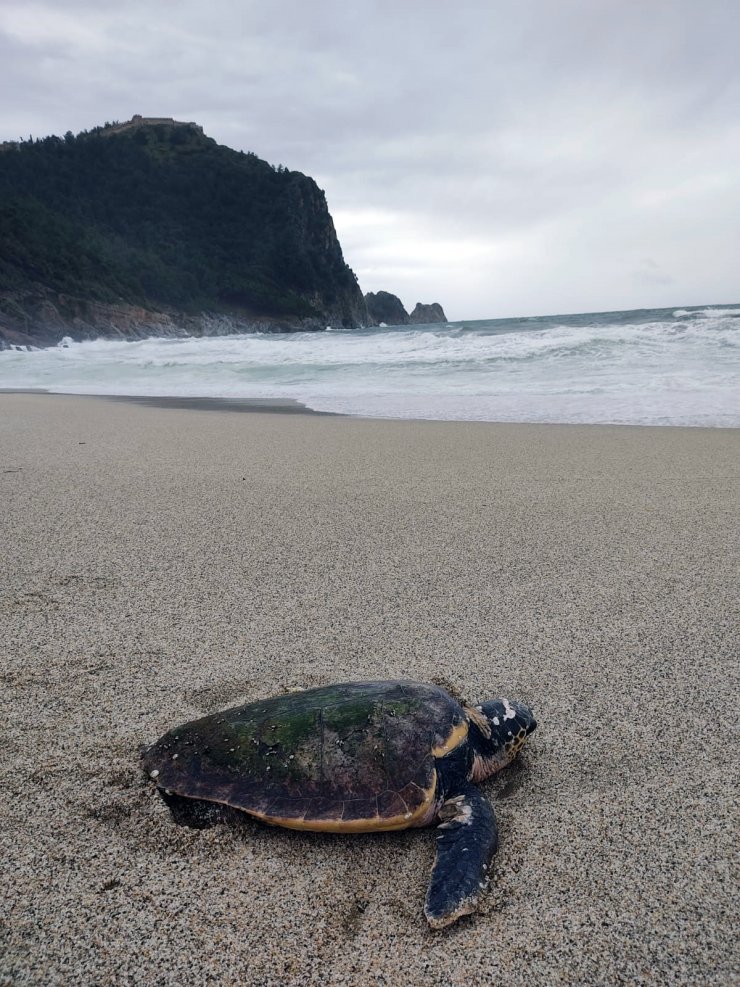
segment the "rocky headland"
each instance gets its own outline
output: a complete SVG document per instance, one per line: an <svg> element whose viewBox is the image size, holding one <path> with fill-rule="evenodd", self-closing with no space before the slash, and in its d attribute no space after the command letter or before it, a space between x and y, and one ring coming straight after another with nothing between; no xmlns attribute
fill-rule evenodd
<svg viewBox="0 0 740 987"><path fill-rule="evenodd" d="M88 132L0 145L0 345L53 345L66 336L78 339L159 335L207 335L251 331L301 331L372 324L357 279L344 260L324 194L310 177L217 144L197 124L137 116L123 124L108 124Z"/></svg>
<svg viewBox="0 0 740 987"><path fill-rule="evenodd" d="M110 123L79 134L0 144L0 348L56 345L66 336L76 340L157 336L201 336L263 331L288 332L447 321L440 304L417 305L410 316L397 296L385 291L363 295L354 274L345 262L323 191L308 176L215 143L197 123L136 115L125 123Z"/></svg>

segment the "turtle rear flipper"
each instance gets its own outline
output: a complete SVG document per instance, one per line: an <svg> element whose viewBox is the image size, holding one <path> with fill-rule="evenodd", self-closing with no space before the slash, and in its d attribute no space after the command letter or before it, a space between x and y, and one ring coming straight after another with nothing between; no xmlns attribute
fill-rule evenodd
<svg viewBox="0 0 740 987"><path fill-rule="evenodd" d="M458 795L446 800L438 816L443 820L437 840L437 854L425 903L424 912L430 926L435 929L443 928L475 910L481 891L486 887L488 863L497 846L497 833L494 813L489 803L473 785L465 784Z"/></svg>

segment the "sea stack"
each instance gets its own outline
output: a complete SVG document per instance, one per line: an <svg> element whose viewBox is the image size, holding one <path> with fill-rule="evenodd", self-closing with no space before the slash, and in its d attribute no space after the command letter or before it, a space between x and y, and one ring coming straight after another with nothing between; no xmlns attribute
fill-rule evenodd
<svg viewBox="0 0 740 987"><path fill-rule="evenodd" d="M439 303L423 304L418 302L409 317L410 324L422 324L445 323L448 321L443 309Z"/></svg>
<svg viewBox="0 0 740 987"><path fill-rule="evenodd" d="M385 291L367 293L364 297L370 319L377 324L396 325L407 325L409 321L409 316L399 298L393 294Z"/></svg>
<svg viewBox="0 0 740 987"><path fill-rule="evenodd" d="M380 291L376 293L367 293L364 298L369 318L373 324L384 324L390 326L395 326L413 324L423 324L444 323L448 321L441 304L435 302L430 304L417 303L412 313L409 315L398 297L391 293L384 291Z"/></svg>

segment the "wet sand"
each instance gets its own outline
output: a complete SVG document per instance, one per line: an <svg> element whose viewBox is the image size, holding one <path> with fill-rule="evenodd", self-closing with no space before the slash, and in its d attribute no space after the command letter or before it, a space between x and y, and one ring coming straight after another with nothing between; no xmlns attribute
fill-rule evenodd
<svg viewBox="0 0 740 987"><path fill-rule="evenodd" d="M739 979L736 836L740 522L740 431L732 430L373 421L301 414L168 407L93 398L0 394L0 584L2 929L0 983L17 985L302 984L733 984ZM199 832L178 828L139 771L137 749L185 719L285 690L359 678L409 678L446 683L472 701L504 694L530 702L541 724L517 764L483 788L496 806L501 838L491 887L478 913L448 931L430 933L421 909L435 845L433 831L349 837L281 832L251 822Z"/></svg>

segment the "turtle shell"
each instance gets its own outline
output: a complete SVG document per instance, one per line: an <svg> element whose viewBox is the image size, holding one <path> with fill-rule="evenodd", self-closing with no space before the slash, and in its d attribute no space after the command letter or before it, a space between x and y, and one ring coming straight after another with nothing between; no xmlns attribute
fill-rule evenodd
<svg viewBox="0 0 740 987"><path fill-rule="evenodd" d="M348 683L328 686L251 703L190 722L167 733L143 755L143 767L166 793L224 804L242 810L267 822L292 828L334 831L361 831L399 829L430 823L437 809L435 760L466 741L469 720L460 704L439 687L405 681Z"/></svg>

